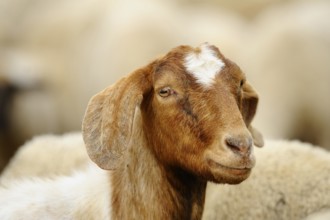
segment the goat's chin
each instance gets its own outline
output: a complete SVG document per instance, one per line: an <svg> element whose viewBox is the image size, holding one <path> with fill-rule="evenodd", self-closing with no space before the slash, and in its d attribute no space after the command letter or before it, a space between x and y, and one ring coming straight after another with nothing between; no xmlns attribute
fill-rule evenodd
<svg viewBox="0 0 330 220"><path fill-rule="evenodd" d="M242 182L247 179L250 175L251 171L251 169L247 169L249 170L239 171L239 173L238 174L235 170L234 172L230 171L228 173L222 172L218 170L215 171L211 170L212 176L209 180L215 183L230 184L238 184Z"/></svg>

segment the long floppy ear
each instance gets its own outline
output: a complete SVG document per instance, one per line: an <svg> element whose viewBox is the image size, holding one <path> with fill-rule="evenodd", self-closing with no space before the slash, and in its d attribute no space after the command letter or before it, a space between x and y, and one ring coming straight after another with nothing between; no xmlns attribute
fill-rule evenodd
<svg viewBox="0 0 330 220"><path fill-rule="evenodd" d="M258 95L250 84L246 82L243 86L242 105L241 109L244 121L250 132L253 138L254 144L254 145L258 147L263 147L264 143L263 137L261 133L251 125L251 123L256 113L258 102Z"/></svg>
<svg viewBox="0 0 330 220"><path fill-rule="evenodd" d="M83 137L89 156L97 165L103 169L116 169L120 159L125 152L131 136L133 125L134 115L136 107L139 107L143 99L143 95L151 88L151 83L149 79L151 68L146 67L136 71L92 97L89 103L83 120L82 129Z"/></svg>

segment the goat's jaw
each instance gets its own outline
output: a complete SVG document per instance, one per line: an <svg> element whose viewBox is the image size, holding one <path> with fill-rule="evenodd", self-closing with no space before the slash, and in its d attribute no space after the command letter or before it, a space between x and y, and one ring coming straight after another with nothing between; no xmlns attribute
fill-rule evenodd
<svg viewBox="0 0 330 220"><path fill-rule="evenodd" d="M251 171L255 164L255 158L253 154L249 155L248 157L244 157L228 156L225 161L221 160L219 155L211 151L206 153L204 158L206 163L212 174L213 178L211 181L219 183L223 183L236 184L240 183L249 177ZM222 158L225 156L223 155L220 157Z"/></svg>

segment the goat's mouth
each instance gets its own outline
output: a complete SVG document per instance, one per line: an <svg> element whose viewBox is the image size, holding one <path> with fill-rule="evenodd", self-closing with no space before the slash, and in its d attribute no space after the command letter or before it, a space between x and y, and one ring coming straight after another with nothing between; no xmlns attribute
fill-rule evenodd
<svg viewBox="0 0 330 220"><path fill-rule="evenodd" d="M237 184L243 181L248 178L251 172L251 171L255 164L255 160L253 159L242 159L237 162L238 163L233 163L230 165L225 164L219 160L215 159L217 158L207 157L206 160L208 166L213 176L214 177L210 180L218 183L222 183Z"/></svg>
<svg viewBox="0 0 330 220"><path fill-rule="evenodd" d="M208 165L213 168L224 170L224 171L229 172L234 175L245 175L246 173L251 171L252 167L250 166L232 167L223 165L211 159L208 160Z"/></svg>

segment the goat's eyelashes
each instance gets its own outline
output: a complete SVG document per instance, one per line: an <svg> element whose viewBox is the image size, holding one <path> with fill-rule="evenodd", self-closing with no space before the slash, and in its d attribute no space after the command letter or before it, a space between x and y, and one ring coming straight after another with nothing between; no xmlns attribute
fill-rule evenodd
<svg viewBox="0 0 330 220"><path fill-rule="evenodd" d="M164 98L171 96L169 95L175 94L175 91L169 87L163 87L165 88L161 88L158 92L159 96L163 97Z"/></svg>

